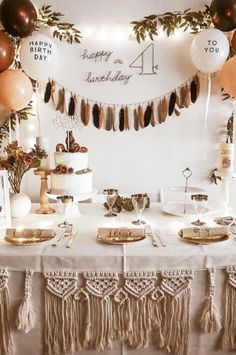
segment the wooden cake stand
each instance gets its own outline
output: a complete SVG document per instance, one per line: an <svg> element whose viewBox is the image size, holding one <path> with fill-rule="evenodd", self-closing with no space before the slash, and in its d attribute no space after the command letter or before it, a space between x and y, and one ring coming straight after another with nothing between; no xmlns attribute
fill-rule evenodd
<svg viewBox="0 0 236 355"><path fill-rule="evenodd" d="M39 208L34 212L37 214L50 214L55 213L55 209L49 207L49 199L47 195L48 188L47 181L48 176L51 175L51 171L49 170L35 170L34 173L36 176L40 176L41 180L40 197L40 208Z"/></svg>

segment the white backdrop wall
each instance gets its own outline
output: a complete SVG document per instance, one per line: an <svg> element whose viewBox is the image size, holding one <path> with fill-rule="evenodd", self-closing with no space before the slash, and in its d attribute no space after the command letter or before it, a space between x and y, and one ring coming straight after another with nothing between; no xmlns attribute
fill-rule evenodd
<svg viewBox="0 0 236 355"><path fill-rule="evenodd" d="M204 116L206 100L206 77L201 74L201 93L197 102L188 109L182 109L180 117L172 116L164 124L146 128L140 131L108 132L104 130L98 130L92 125L74 130L78 143L89 147L89 163L94 172L94 187L98 188L100 192L106 187L116 187L121 192L126 193L146 191L156 198L160 187L164 188L167 199L175 198L168 191L168 186L183 185L184 181L180 171L188 166L193 172L190 185L205 187L208 191L212 199L217 201L220 186L209 185L209 172L216 167L217 145L225 139L225 126L232 110L232 103L228 101L223 102L221 97L217 73L213 78L213 86L208 121L207 139L204 138ZM118 89L104 92L102 87L93 87L89 90L80 80L79 69L76 63L84 44L88 40L96 42L96 48L118 47L122 54L125 49L118 36L117 38L98 36L106 25L109 34L113 27L126 28L131 21L141 19L146 15L163 13L167 11L184 10L188 8L196 9L203 9L206 1L181 0L177 2L170 0L161 1L151 0L122 0L118 1L102 0L59 0L51 0L49 3L55 11L60 11L65 14L64 20L76 24L83 33L82 44L70 45L58 42L60 64L55 75L55 80L76 93L81 93L87 97L100 100L105 96L106 102L120 103L119 100L125 100L126 96L122 98L122 86ZM151 85L135 86L130 87L130 96L128 102L136 102L140 100L160 96L177 87L193 75L196 71L191 62L189 51L193 35L186 33L173 37L160 45L158 53L158 59L160 63L165 63L167 69L160 71L160 79L157 86ZM38 113L43 126L43 134L49 137L50 145L50 159L53 168L53 152L57 143L64 142L66 132L62 129L55 129L52 122L59 116L51 106L38 100ZM33 141L37 131L37 116L24 123L21 127L22 143ZM36 201L39 193L39 179L30 173L24 180L23 189ZM43 5L44 1L35 0L35 4L38 8ZM232 204L234 202L234 183L231 187ZM175 59L171 51L175 47ZM130 41L130 47L134 46L134 41ZM156 41L166 41L163 37ZM85 36L90 32L90 39ZM154 88L156 93L154 97Z"/></svg>

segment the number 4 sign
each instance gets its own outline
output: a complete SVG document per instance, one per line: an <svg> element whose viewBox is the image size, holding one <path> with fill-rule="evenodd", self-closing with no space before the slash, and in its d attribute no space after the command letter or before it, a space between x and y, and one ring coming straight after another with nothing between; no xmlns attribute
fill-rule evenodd
<svg viewBox="0 0 236 355"><path fill-rule="evenodd" d="M131 68L141 68L141 73L140 71L139 75L153 75L157 74L155 70L159 69L158 68L158 65L155 65L155 60L154 45L153 43L146 47L141 53L129 66Z"/></svg>

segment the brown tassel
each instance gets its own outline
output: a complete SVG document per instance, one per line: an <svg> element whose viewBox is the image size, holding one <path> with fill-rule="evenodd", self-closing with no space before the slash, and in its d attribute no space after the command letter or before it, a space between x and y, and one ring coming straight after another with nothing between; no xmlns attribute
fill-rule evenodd
<svg viewBox="0 0 236 355"><path fill-rule="evenodd" d="M159 123L161 123L165 122L167 116L168 106L166 98L165 97L159 102L158 109Z"/></svg>
<svg viewBox="0 0 236 355"><path fill-rule="evenodd" d="M152 101L151 108L151 116L150 123L152 127L155 127L156 121L155 123L154 109L154 105Z"/></svg>
<svg viewBox="0 0 236 355"><path fill-rule="evenodd" d="M64 88L63 88L59 90L58 95L58 101L57 105L56 110L62 112L60 113L64 113L65 109L65 92Z"/></svg>
<svg viewBox="0 0 236 355"><path fill-rule="evenodd" d="M107 107L106 121L105 128L108 132L109 131L112 129L114 121L113 114L113 109L111 107Z"/></svg>
<svg viewBox="0 0 236 355"><path fill-rule="evenodd" d="M56 107L55 92L56 90L56 84L54 80L51 80L51 97L54 107L55 109Z"/></svg>
<svg viewBox="0 0 236 355"><path fill-rule="evenodd" d="M175 114L176 116L180 116L180 112L176 109L175 110Z"/></svg>
<svg viewBox="0 0 236 355"><path fill-rule="evenodd" d="M184 103L184 107L187 108L190 106L190 89L188 84L185 85L185 90Z"/></svg>
<svg viewBox="0 0 236 355"><path fill-rule="evenodd" d="M195 103L197 99L197 86L195 80L192 80L190 85L191 101L193 103Z"/></svg>
<svg viewBox="0 0 236 355"><path fill-rule="evenodd" d="M129 109L127 105L124 110L124 126L125 130L129 130L130 129L129 122Z"/></svg>
<svg viewBox="0 0 236 355"><path fill-rule="evenodd" d="M50 80L49 80L46 86L46 88L44 96L44 102L47 103L50 101L51 95L51 84Z"/></svg>
<svg viewBox="0 0 236 355"><path fill-rule="evenodd" d="M176 104L180 110L181 109L183 108L181 101L180 103L180 94L177 94L176 92Z"/></svg>
<svg viewBox="0 0 236 355"><path fill-rule="evenodd" d="M124 108L121 108L119 114L119 130L122 131L124 130Z"/></svg>
<svg viewBox="0 0 236 355"><path fill-rule="evenodd" d="M117 129L117 120L118 122L117 117L117 110L115 106L113 108L113 128L112 126L114 133Z"/></svg>
<svg viewBox="0 0 236 355"><path fill-rule="evenodd" d="M134 128L137 132L139 129L139 116L137 112L137 109L134 109Z"/></svg>
<svg viewBox="0 0 236 355"><path fill-rule="evenodd" d="M180 104L179 108L183 108L185 107L184 103L185 97L186 87L184 84L180 89Z"/></svg>
<svg viewBox="0 0 236 355"><path fill-rule="evenodd" d="M173 114L176 102L176 93L174 92L172 92L169 100L168 115L171 116Z"/></svg>
<svg viewBox="0 0 236 355"><path fill-rule="evenodd" d="M139 104L137 111L139 118L139 126L142 128L144 128L144 117L142 108Z"/></svg>
<svg viewBox="0 0 236 355"><path fill-rule="evenodd" d="M75 108L75 104L73 95L71 93L70 102L69 100L68 115L70 116L74 116Z"/></svg>
<svg viewBox="0 0 236 355"><path fill-rule="evenodd" d="M88 101L87 101L86 106L85 119L84 124L86 127L89 123L90 117L90 105Z"/></svg>
<svg viewBox="0 0 236 355"><path fill-rule="evenodd" d="M200 81L198 75L196 74L194 78L194 80L196 84L196 98L198 98L200 93Z"/></svg>
<svg viewBox="0 0 236 355"><path fill-rule="evenodd" d="M100 114L100 109L98 105L96 103L93 107L92 113L93 115L93 122L95 127L99 129L100 122L99 118Z"/></svg>
<svg viewBox="0 0 236 355"><path fill-rule="evenodd" d="M81 108L80 112L81 118L82 123L85 124L86 107L86 104L84 99L82 99L81 102Z"/></svg>
<svg viewBox="0 0 236 355"><path fill-rule="evenodd" d="M152 107L149 105L148 105L145 111L144 116L144 127L146 127L150 124L152 113Z"/></svg>
<svg viewBox="0 0 236 355"><path fill-rule="evenodd" d="M105 123L105 118L104 109L102 105L100 103L100 108L99 121L99 125L98 129L101 129L103 125L104 121Z"/></svg>

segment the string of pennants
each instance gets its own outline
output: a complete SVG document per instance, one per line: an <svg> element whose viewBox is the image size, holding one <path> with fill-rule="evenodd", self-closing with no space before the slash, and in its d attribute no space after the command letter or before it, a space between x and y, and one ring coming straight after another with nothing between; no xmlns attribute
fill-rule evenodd
<svg viewBox="0 0 236 355"><path fill-rule="evenodd" d="M97 129L104 129L108 131L118 131L130 130L132 125L136 131L150 126L154 127L159 124L166 122L167 118L173 115L180 116L180 112L183 108L187 108L196 102L199 96L200 88L200 81L197 73L178 87L163 96L146 101L137 103L121 105L98 102L73 93L59 84L54 80L50 79L47 83L44 92L44 103L52 102L54 109L62 114L69 116L72 120L80 122L83 126L87 126L91 121Z"/></svg>

